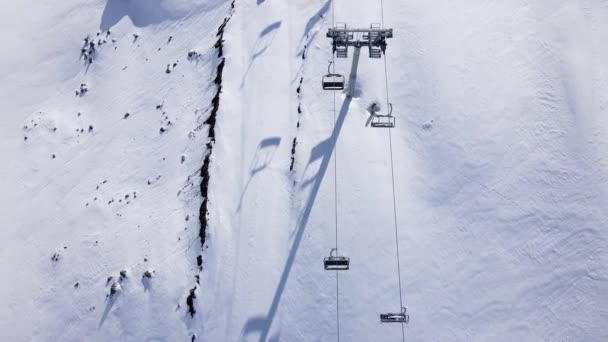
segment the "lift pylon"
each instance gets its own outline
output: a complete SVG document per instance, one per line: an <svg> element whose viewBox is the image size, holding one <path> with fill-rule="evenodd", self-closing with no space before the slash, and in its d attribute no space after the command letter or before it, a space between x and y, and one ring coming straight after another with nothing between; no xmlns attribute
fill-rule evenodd
<svg viewBox="0 0 608 342"><path fill-rule="evenodd" d="M332 39L332 44L333 50L338 58L348 58L348 47L360 48L366 46L369 48L369 58L380 58L385 51L387 46L386 39L393 37L393 28L385 29L381 28L380 24L371 24L369 28L349 28L343 23L339 23L333 28L328 29L326 36Z"/></svg>
<svg viewBox="0 0 608 342"><path fill-rule="evenodd" d="M349 97L353 97L354 93L357 75L358 66L360 54L360 47L354 47L354 52L350 75L349 76L349 80L347 96Z"/></svg>

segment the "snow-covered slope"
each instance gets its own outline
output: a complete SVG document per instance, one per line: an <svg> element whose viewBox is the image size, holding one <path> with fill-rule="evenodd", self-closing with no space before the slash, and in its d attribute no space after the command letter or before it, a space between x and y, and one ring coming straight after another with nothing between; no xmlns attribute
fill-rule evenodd
<svg viewBox="0 0 608 342"><path fill-rule="evenodd" d="M7 278L1 288L0 339L14 341L116 341L245 341L330 341L339 338L344 341L401 341L402 326L379 324L379 313L400 310L388 130L369 128L369 104L386 100L384 61L361 57L355 98L339 93L333 94L319 88L332 53L325 32L335 21L363 27L382 20L381 1L264 0L231 2L218 0L88 0L44 4L29 1L3 3L0 15L5 39L0 84L5 113L2 117L1 227L0 267ZM608 231L608 99L608 4L604 1L446 1L422 3L384 0L384 25L395 30L387 50L388 90L398 125L391 131L402 294L411 316L404 337L417 341L602 341L608 339ZM340 253L351 257L351 270L338 274L322 270L322 260L335 245L337 221ZM201 166L208 166L208 179L205 248L200 240ZM92 65L79 54L87 34L96 42ZM212 140L209 131L218 87L222 86ZM336 71L348 74L351 58L337 60ZM220 57L217 31L225 23ZM113 283L120 284L118 293L107 298Z"/></svg>
<svg viewBox="0 0 608 342"><path fill-rule="evenodd" d="M160 340L187 340L195 331L187 310L186 299L198 273L197 258L202 252L199 236L200 170L206 152L207 130L203 123L209 114L210 102L215 92L213 81L218 61L214 47L217 28L229 13L230 5L222 1L111 1L68 1L51 4L32 2L3 4L4 35L12 45L3 54L1 90L6 111L2 119L3 138L2 151L7 161L2 173L2 248L0 254L3 273L11 275L2 288L0 318L0 339L5 341ZM88 34L95 46L92 64L81 55L82 41ZM121 283L122 291L113 299L105 298L113 283ZM118 282L120 270L127 270L127 279ZM154 274L151 279L141 277L147 269ZM88 91L79 95L81 83L86 83ZM188 59L190 49L198 50L199 54ZM170 73L166 73L167 64L177 63ZM50 260L55 253L60 260Z"/></svg>

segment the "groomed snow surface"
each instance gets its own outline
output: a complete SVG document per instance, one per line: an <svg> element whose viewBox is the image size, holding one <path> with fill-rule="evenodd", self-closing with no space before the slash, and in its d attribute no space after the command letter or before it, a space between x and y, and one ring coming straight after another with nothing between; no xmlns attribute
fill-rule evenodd
<svg viewBox="0 0 608 342"><path fill-rule="evenodd" d="M371 60L362 50L355 98L322 90L319 83L331 57L330 41L324 36L332 21L362 27L381 22L381 0L235 0L171 0L99 0L50 2L27 0L1 3L2 46L0 78L3 112L0 123L4 164L0 172L0 269L5 277L0 288L0 341L201 341L337 341L336 272L323 271L322 260L336 244L336 221L340 254L351 257L351 269L338 275L340 341L401 341L402 325L380 324L379 313L400 311L388 130L369 127L369 105L377 100L386 111L384 59ZM420 2L384 0L384 25L395 30L387 49L388 90L396 118L392 139L402 295L412 319L404 329L407 341L607 341L608 329L608 3L602 0L542 1L450 1ZM211 146L205 247L200 242L201 168ZM220 59L225 57L214 143L209 145L209 121ZM336 71L348 75L352 58L337 60ZM218 27L226 22L221 57L216 47Z"/></svg>

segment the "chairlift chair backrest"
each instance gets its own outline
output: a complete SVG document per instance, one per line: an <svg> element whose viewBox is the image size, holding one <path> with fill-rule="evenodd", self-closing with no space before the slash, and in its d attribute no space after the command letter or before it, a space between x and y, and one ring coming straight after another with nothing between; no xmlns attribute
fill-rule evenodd
<svg viewBox="0 0 608 342"><path fill-rule="evenodd" d="M344 45L336 45L334 49L336 53L336 57L341 58L347 58L348 56L348 46Z"/></svg>
<svg viewBox="0 0 608 342"><path fill-rule="evenodd" d="M369 48L369 58L381 58L382 56L382 49L378 47L375 47L370 45Z"/></svg>
<svg viewBox="0 0 608 342"><path fill-rule="evenodd" d="M333 248L330 253L329 257L324 258L324 269L327 270L349 270L349 266L350 262L349 258L342 256L335 256L334 253L336 249L334 248Z"/></svg>
<svg viewBox="0 0 608 342"><path fill-rule="evenodd" d="M405 312L408 310L404 307L402 307L401 312L402 313L392 313L380 314L380 319L382 323L409 323L409 315Z"/></svg>
<svg viewBox="0 0 608 342"><path fill-rule="evenodd" d="M324 269L327 270L349 270L349 259L344 257L329 257L324 259Z"/></svg>
<svg viewBox="0 0 608 342"><path fill-rule="evenodd" d="M325 90L343 90L345 85L345 79L343 75L337 74L330 74L323 76L322 83L322 88Z"/></svg>
<svg viewBox="0 0 608 342"><path fill-rule="evenodd" d="M389 115L376 115L372 117L371 126L371 127L376 128L394 128L395 126L395 119L393 116Z"/></svg>

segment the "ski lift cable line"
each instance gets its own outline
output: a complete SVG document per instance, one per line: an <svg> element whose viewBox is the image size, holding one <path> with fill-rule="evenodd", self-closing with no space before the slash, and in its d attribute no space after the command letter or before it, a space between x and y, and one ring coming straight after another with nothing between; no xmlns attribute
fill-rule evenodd
<svg viewBox="0 0 608 342"><path fill-rule="evenodd" d="M338 197L337 186L337 135L336 137L336 142L334 146L334 196L335 218L335 241L336 255L340 255L338 253L338 202L337 195ZM339 272L336 268L336 321L337 341L340 342L340 326L339 303ZM333 93L333 112L334 128L335 130L336 118L336 95L334 90ZM335 26L335 15L334 0L331 0L332 24L331 28ZM332 73L335 74L335 55L332 51Z"/></svg>
<svg viewBox="0 0 608 342"><path fill-rule="evenodd" d="M399 291L400 308L403 308L402 289L400 269L399 241L397 217L395 188L394 163L392 141L392 129L388 128L389 141L390 161L391 171L392 193L394 221L395 239L396 249L397 267ZM390 105L388 78L387 63L386 54L384 57L385 85L386 95L387 110ZM381 27L384 28L384 7L383 0L380 0L381 18ZM405 342L404 326L401 323L402 339Z"/></svg>

